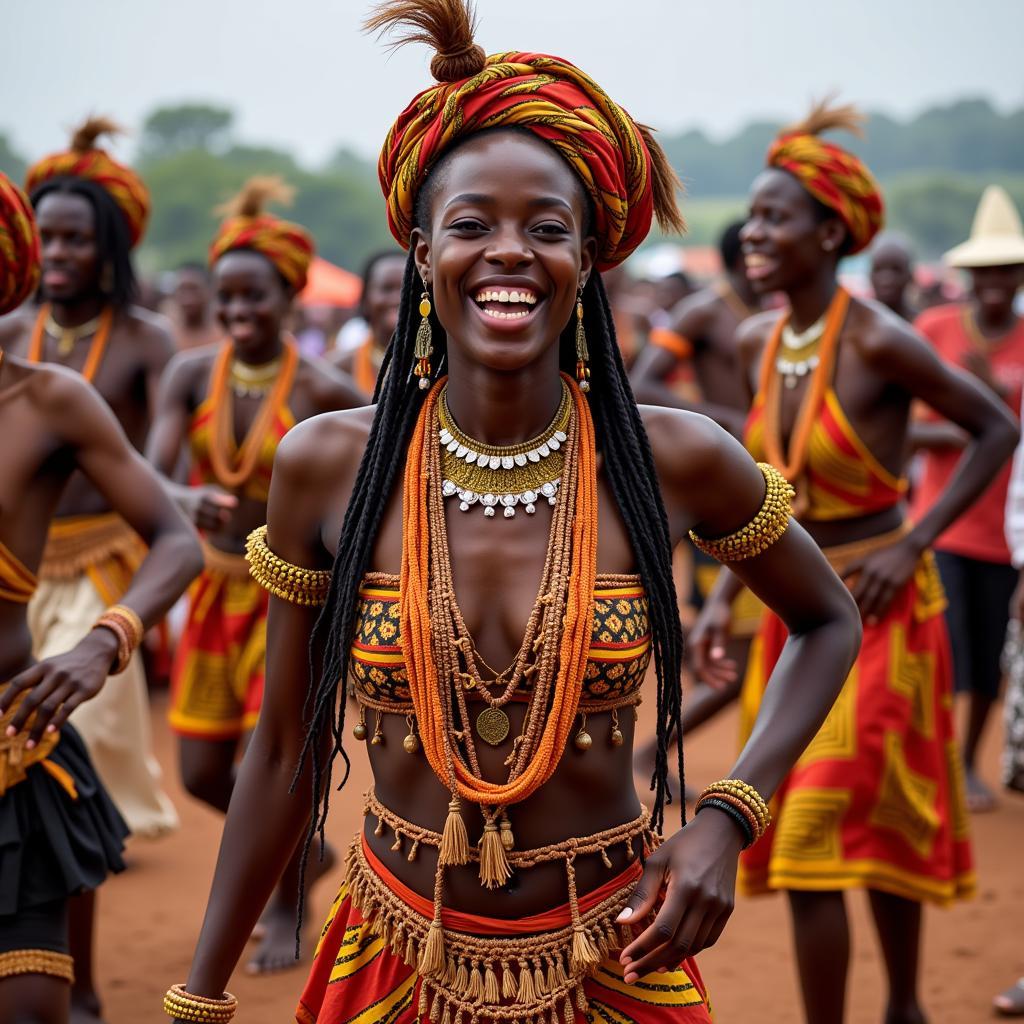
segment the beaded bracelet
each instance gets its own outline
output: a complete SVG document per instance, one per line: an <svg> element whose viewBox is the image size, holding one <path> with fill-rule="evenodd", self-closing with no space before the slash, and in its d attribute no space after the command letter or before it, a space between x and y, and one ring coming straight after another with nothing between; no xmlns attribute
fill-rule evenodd
<svg viewBox="0 0 1024 1024"><path fill-rule="evenodd" d="M144 626L138 614L124 605L114 605L107 609L92 628L105 628L114 633L118 641L118 651L117 658L111 671L111 675L116 675L125 671L134 652L143 640Z"/></svg>
<svg viewBox="0 0 1024 1024"><path fill-rule="evenodd" d="M764 835L771 823L771 815L766 801L754 787L740 779L725 779L711 784L703 790L696 804L698 811L705 801L716 799L731 806L737 813L741 813L753 829L755 842Z"/></svg>
<svg viewBox="0 0 1024 1024"><path fill-rule="evenodd" d="M701 799L696 806L695 814L708 807L712 807L724 812L734 821L744 834L745 840L743 850L753 845L756 840L756 836L748 819L743 813L731 804L717 797L707 797Z"/></svg>
<svg viewBox="0 0 1024 1024"><path fill-rule="evenodd" d="M750 522L736 531L724 537L713 539L702 538L692 530L689 534L691 540L700 550L721 562L732 562L744 560L761 554L778 541L787 529L791 514L791 502L796 492L779 471L767 463L757 463L766 483L766 492L761 508Z"/></svg>
<svg viewBox="0 0 1024 1024"><path fill-rule="evenodd" d="M331 581L331 572L327 570L316 570L294 565L277 556L267 545L267 527L264 525L251 532L246 541L246 558L249 563L250 574L257 583L274 596L300 606L315 607L325 605Z"/></svg>
<svg viewBox="0 0 1024 1024"><path fill-rule="evenodd" d="M174 1019L197 1022L201 1024L227 1024L235 1015L238 1005L236 997L226 992L218 999L195 995L188 992L182 984L172 985L164 996L163 1007L166 1014Z"/></svg>

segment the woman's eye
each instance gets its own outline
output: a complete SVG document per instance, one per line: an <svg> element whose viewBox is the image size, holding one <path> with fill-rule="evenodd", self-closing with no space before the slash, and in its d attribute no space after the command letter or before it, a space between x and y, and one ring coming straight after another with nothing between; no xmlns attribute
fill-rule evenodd
<svg viewBox="0 0 1024 1024"><path fill-rule="evenodd" d="M543 234L559 235L559 236L568 234L569 230L562 224L555 222L546 222L537 226L534 230Z"/></svg>
<svg viewBox="0 0 1024 1024"><path fill-rule="evenodd" d="M465 218L454 222L451 226L451 230L460 231L476 231L485 230L485 226L479 220Z"/></svg>

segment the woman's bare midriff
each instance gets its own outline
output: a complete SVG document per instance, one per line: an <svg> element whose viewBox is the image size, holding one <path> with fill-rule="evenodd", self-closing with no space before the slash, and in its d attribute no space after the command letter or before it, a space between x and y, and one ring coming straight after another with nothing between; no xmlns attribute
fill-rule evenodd
<svg viewBox="0 0 1024 1024"><path fill-rule="evenodd" d="M517 850L529 849L590 835L636 818L641 811L632 776L633 710L626 706L617 715L626 742L616 748L610 744L611 714L587 715L587 730L594 742L587 752L578 751L571 738L553 777L533 797L509 809ZM368 747L377 797L387 808L410 821L438 832L443 828L450 796L435 776L421 751L414 755L405 754L401 743L409 730L403 715L382 715L383 744ZM496 918L517 918L542 912L567 902L565 863L555 862L517 871L504 888L489 891L480 885L476 864L445 870L445 907ZM432 899L437 850L421 846L414 862L406 860L411 843L405 839L401 851L393 851L394 833L388 828L381 837L374 834L376 819L369 816L364 830L371 848L392 873L421 896ZM580 856L575 866L581 894L601 886L629 864L623 845L608 851L613 867L605 867L599 855ZM484 775L495 782L508 776L502 763L512 746L510 741L495 749L478 740L477 746ZM482 830L482 818L474 805L463 810L470 842L475 844ZM518 734L525 705L508 706L513 736ZM355 707L349 704L347 723L356 717ZM483 707L482 703L470 704L471 712Z"/></svg>

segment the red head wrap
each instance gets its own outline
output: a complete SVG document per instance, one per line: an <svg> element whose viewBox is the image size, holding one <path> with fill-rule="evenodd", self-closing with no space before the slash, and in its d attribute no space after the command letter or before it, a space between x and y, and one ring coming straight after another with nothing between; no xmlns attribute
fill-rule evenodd
<svg viewBox="0 0 1024 1024"><path fill-rule="evenodd" d="M115 160L104 150L96 147L96 141L101 135L118 133L117 124L103 118L92 118L76 131L69 150L43 158L29 169L26 180L26 189L30 194L47 180L61 176L79 177L96 182L110 194L123 214L128 227L132 246L138 244L144 233L150 210L150 194L140 176L131 168Z"/></svg>
<svg viewBox="0 0 1024 1024"><path fill-rule="evenodd" d="M290 202L293 192L279 177L252 178L236 198L222 210L228 215L221 225L209 249L209 261L211 266L227 253L236 250L253 250L265 256L276 268L297 293L306 285L308 270L315 251L312 236L301 226L265 212L264 207L268 201Z"/></svg>
<svg viewBox="0 0 1024 1024"><path fill-rule="evenodd" d="M367 25L377 30L410 24L415 30L397 42L426 41L439 50L430 67L440 82L416 96L388 132L377 166L393 236L407 249L413 224L416 194L434 163L455 141L486 129L505 127L525 128L552 145L577 173L593 202L600 271L625 261L648 234L654 214L664 228L684 229L673 195L675 180L665 157L648 130L634 122L590 77L564 59L535 53L513 51L487 56L472 38L472 13L462 0L421 0L417 3L386 3Z"/></svg>
<svg viewBox="0 0 1024 1024"><path fill-rule="evenodd" d="M842 128L859 134L862 117L853 107L831 107L826 103L815 107L804 122L785 131L774 141L767 155L767 166L780 168L793 174L809 193L838 215L849 229L852 244L851 253L859 252L868 245L884 224L884 205L879 185L864 163L855 155L838 145L820 138L820 133L829 129Z"/></svg>
<svg viewBox="0 0 1024 1024"><path fill-rule="evenodd" d="M17 308L33 293L38 284L40 273L40 247L32 207L22 191L0 172L0 315Z"/></svg>

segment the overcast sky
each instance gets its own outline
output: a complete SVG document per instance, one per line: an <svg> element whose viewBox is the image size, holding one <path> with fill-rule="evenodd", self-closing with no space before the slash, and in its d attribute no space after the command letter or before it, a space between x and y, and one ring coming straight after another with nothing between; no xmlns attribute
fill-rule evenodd
<svg viewBox="0 0 1024 1024"><path fill-rule="evenodd" d="M488 50L529 49L566 56L586 70L638 119L667 131L698 126L720 136L759 116L795 118L811 98L836 87L859 104L906 117L927 105L968 95L988 97L1003 109L1024 103L1024 0L514 0L479 0L479 42ZM237 110L237 135L249 142L284 145L310 163L323 159L343 143L375 156L390 121L418 90L430 84L427 52L414 46L391 56L358 29L370 3L357 0L3 0L5 46L0 66L0 128L29 159L65 145L68 129L88 112L109 113L134 129L155 105L189 100L222 103Z"/></svg>

